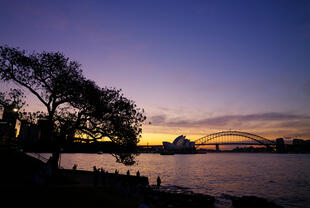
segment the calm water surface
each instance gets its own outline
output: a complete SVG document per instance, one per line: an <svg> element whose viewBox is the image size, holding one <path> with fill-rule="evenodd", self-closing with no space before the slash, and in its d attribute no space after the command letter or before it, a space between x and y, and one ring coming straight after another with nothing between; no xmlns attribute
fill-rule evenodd
<svg viewBox="0 0 310 208"><path fill-rule="evenodd" d="M121 173L125 174L128 169L133 175L139 170L142 175L149 177L150 184L155 184L157 176L161 177L163 186L173 185L187 187L196 192L217 196L218 199L225 198L226 195L240 196L247 195L253 195L266 198L272 200L281 205L287 207L310 207L310 154L293 154L235 153L211 153L209 154L177 155L141 154L136 157L137 164L129 167L115 162L115 158L109 154L62 154L61 159L61 165L62 167L71 169L74 164L78 164L78 169L87 170L92 170L93 166L101 167L110 172L114 172L117 168Z"/></svg>

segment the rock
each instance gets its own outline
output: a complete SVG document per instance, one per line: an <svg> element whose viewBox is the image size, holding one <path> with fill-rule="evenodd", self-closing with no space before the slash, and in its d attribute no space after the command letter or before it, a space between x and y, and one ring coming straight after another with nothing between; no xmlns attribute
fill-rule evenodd
<svg viewBox="0 0 310 208"><path fill-rule="evenodd" d="M254 196L244 196L240 197L231 197L232 201L232 204L234 208L247 208L251 207L252 208L283 208L283 207L278 205L263 198L258 197Z"/></svg>
<svg viewBox="0 0 310 208"><path fill-rule="evenodd" d="M192 194L180 193L164 191L149 189L145 194L151 203L155 205L155 207L160 208L168 207L175 208L188 208L186 207L199 208L214 207L214 201L215 201L214 197L208 195L198 194Z"/></svg>

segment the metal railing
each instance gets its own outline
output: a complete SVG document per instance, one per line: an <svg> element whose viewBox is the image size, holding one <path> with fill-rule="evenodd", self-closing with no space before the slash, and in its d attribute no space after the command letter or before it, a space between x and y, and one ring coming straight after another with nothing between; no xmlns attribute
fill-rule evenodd
<svg viewBox="0 0 310 208"><path fill-rule="evenodd" d="M28 155L35 158L40 160L45 163L47 163L48 160L49 159L43 156L38 153L31 152L27 152L29 153L25 153Z"/></svg>
<svg viewBox="0 0 310 208"><path fill-rule="evenodd" d="M45 157L38 153L32 152L27 152L26 154L30 156L40 160L45 163L47 163L47 162L49 159ZM58 167L60 169L65 169L60 165L61 157L60 155Z"/></svg>

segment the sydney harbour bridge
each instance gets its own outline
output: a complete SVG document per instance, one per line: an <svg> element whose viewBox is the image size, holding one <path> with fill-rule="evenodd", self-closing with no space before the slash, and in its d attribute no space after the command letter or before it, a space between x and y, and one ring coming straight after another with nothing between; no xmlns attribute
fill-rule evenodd
<svg viewBox="0 0 310 208"><path fill-rule="evenodd" d="M222 145L245 145L266 146L267 148L276 145L276 142L254 134L245 132L237 131L223 131L221 132L213 133L200 138L194 141L195 142L195 146L197 147L205 145L214 145L216 146L216 150L219 150L219 146Z"/></svg>
<svg viewBox="0 0 310 208"><path fill-rule="evenodd" d="M196 140L188 140L188 142L194 142L195 148L209 145L211 146L215 146L216 150L218 151L220 150L220 146L260 146L268 148L266 149L271 149L275 148L276 144L276 142L274 141L258 135L246 132L228 130L230 131L223 131L207 135ZM161 145L139 145L139 147L148 149L149 148L155 148L153 149L163 148L163 146Z"/></svg>

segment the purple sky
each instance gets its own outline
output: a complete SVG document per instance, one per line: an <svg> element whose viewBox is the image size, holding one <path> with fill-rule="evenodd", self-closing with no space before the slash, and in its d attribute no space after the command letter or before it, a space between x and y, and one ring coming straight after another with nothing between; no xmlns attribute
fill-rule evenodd
<svg viewBox="0 0 310 208"><path fill-rule="evenodd" d="M245 1L189 1L173 0L153 1L149 0L133 1L27 1L1 0L0 15L0 45L6 44L12 47L19 47L28 51L59 51L82 64L85 76L96 81L101 86L111 86L123 89L125 96L135 100L138 106L145 109L149 120L153 124L144 126L144 133L141 142L159 143L163 140L171 140L176 134L186 134L191 140L216 131L231 129L247 131L271 138L280 137L310 137L310 1L261 0Z"/></svg>

